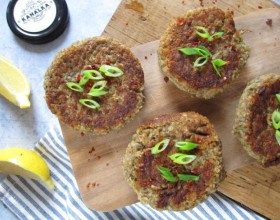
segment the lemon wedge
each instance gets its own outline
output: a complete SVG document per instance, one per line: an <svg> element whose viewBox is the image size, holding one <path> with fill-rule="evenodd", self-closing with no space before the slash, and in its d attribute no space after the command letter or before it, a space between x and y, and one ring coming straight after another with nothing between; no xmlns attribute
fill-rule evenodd
<svg viewBox="0 0 280 220"><path fill-rule="evenodd" d="M46 184L52 189L54 189L54 184L51 178L49 169L46 163L42 157L34 151L22 148L8 148L0 150L0 173L18 175L27 178L38 180Z"/></svg>
<svg viewBox="0 0 280 220"><path fill-rule="evenodd" d="M9 61L3 57L0 56L0 94L2 95L8 100L21 108L26 108L30 107L29 94L30 96L30 85L25 75L18 69Z"/></svg>

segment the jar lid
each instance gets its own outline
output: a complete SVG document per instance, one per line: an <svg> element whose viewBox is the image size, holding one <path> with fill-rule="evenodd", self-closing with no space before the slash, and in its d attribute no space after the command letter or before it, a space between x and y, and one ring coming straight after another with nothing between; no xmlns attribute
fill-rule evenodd
<svg viewBox="0 0 280 220"><path fill-rule="evenodd" d="M7 21L10 28L15 35L29 43L36 44L40 44L49 42L53 40L62 34L67 26L69 19L69 14L67 5L65 0L11 0L8 5L6 15Z"/></svg>

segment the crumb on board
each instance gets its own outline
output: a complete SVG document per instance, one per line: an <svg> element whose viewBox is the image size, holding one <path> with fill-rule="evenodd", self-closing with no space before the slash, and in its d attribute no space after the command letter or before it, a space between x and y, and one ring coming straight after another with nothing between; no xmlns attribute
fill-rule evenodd
<svg viewBox="0 0 280 220"><path fill-rule="evenodd" d="M147 56L143 56L145 57L143 58L147 60L149 58Z"/></svg>
<svg viewBox="0 0 280 220"><path fill-rule="evenodd" d="M90 154L96 150L94 149L96 148L92 147L89 152L89 154Z"/></svg>
<svg viewBox="0 0 280 220"><path fill-rule="evenodd" d="M99 186L99 183L95 182L88 182L86 185L87 190L88 189L93 188L97 188L95 187Z"/></svg>
<svg viewBox="0 0 280 220"><path fill-rule="evenodd" d="M266 23L268 26L272 27L272 19L268 19L267 18Z"/></svg>
<svg viewBox="0 0 280 220"><path fill-rule="evenodd" d="M165 75L164 80L166 83L169 81L169 78L166 76Z"/></svg>

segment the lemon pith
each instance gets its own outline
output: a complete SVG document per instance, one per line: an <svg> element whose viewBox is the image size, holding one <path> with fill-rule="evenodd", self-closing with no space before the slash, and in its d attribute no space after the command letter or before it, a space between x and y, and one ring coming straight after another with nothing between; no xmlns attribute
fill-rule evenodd
<svg viewBox="0 0 280 220"><path fill-rule="evenodd" d="M41 181L47 184L50 188L54 189L54 185L50 176L50 172L48 167L46 163L42 157L34 151L22 148L7 148L0 151L0 171L1 173L18 175L24 177L33 179Z"/></svg>

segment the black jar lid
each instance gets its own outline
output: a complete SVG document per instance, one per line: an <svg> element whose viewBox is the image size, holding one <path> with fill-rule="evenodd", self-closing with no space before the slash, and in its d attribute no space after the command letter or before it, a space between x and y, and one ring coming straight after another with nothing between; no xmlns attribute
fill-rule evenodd
<svg viewBox="0 0 280 220"><path fill-rule="evenodd" d="M53 40L62 34L67 26L69 19L69 14L67 5L65 0L10 0L7 9L6 16L8 24L13 33L20 38L27 42L34 44L40 44L49 42Z"/></svg>

